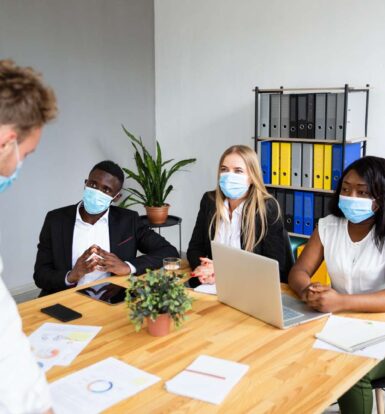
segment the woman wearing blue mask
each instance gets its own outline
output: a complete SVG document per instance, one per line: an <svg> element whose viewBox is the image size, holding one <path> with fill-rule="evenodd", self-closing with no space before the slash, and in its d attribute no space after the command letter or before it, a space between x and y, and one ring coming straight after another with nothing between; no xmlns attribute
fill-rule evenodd
<svg viewBox="0 0 385 414"><path fill-rule="evenodd" d="M277 201L268 193L263 182L261 171L256 153L251 148L241 145L236 145L227 149L220 158L218 173L218 184L216 190L205 193L201 201L200 208L188 249L187 256L195 278L190 279L189 284L193 287L203 283L215 283L215 277L210 244L210 240L215 240L229 246L245 250L278 260L282 282L287 280L287 276L293 262L288 235L284 228Z"/></svg>
<svg viewBox="0 0 385 414"><path fill-rule="evenodd" d="M343 311L364 312L385 312L385 250L384 246L385 234L385 159L369 155L352 163L343 173L330 206L332 214L319 220L318 227L313 233L303 252L289 274L289 285L309 306L322 312L339 312ZM385 376L385 361L382 361L350 390L340 398L339 402L342 414L371 413L373 401L371 381ZM324 259L331 279L331 287L311 283L310 279Z"/></svg>

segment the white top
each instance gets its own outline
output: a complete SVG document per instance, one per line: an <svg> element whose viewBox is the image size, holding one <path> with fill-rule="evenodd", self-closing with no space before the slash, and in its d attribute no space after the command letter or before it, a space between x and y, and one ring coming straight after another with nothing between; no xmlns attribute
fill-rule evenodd
<svg viewBox="0 0 385 414"><path fill-rule="evenodd" d="M3 266L0 256L0 414L40 414L48 409L52 406L48 388L43 371L39 368L31 351L29 342L22 330L22 323L15 303L4 283L1 276Z"/></svg>
<svg viewBox="0 0 385 414"><path fill-rule="evenodd" d="M330 275L332 286L337 292L345 294L355 294L369 292L374 292L385 289L385 248L379 251L374 242L374 229L373 227L366 237L358 242L353 242L350 238L348 231L348 220L330 215L319 220L318 225L318 229L320 237L324 250L324 256L329 275Z"/></svg>
<svg viewBox="0 0 385 414"><path fill-rule="evenodd" d="M95 224L91 224L84 221L83 220L80 214L79 209L82 203L78 203L74 231L72 249L72 268L74 267L78 259L91 245L96 244L104 250L110 252L109 225L109 208L105 213ZM110 272L104 272L97 270L84 275L77 283L78 286L82 285L110 276ZM128 262L125 262L130 266L132 275L136 272L136 268ZM66 284L71 285L67 279L68 273L66 279Z"/></svg>
<svg viewBox="0 0 385 414"><path fill-rule="evenodd" d="M236 248L241 249L241 235L242 217L242 213L244 202L242 202L232 213L232 217L230 221L230 217L229 204L227 199L224 203L225 207L226 215L225 220L221 220L217 234L214 240L227 246Z"/></svg>

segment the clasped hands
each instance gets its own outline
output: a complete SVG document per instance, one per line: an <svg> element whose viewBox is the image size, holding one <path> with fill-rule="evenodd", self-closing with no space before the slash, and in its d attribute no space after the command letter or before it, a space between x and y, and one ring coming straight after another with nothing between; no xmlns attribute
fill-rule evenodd
<svg viewBox="0 0 385 414"><path fill-rule="evenodd" d="M106 251L97 245L92 245L78 258L74 267L68 275L67 278L68 282L72 283L76 283L86 274L98 270L104 272L109 272L118 275L125 275L129 274L131 270L128 264L119 259L115 254Z"/></svg>
<svg viewBox="0 0 385 414"><path fill-rule="evenodd" d="M204 257L200 257L201 264L195 268L193 272L191 272L191 277L198 277L199 281L203 284L214 284L215 282L215 278L213 262L211 259Z"/></svg>
<svg viewBox="0 0 385 414"><path fill-rule="evenodd" d="M329 286L318 283L310 283L301 293L301 299L306 302L308 306L320 312L335 312L339 311L343 309L343 296Z"/></svg>

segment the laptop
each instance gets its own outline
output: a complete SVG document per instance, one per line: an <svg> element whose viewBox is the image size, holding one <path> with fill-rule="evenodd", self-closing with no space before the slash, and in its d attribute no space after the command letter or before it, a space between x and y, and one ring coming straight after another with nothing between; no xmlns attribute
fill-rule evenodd
<svg viewBox="0 0 385 414"><path fill-rule="evenodd" d="M281 293L281 290L278 261L253 253L231 247L212 241L211 245L215 270L216 287L219 301L276 327L284 329L327 316L330 313L323 313L313 310L301 301L288 295Z"/></svg>

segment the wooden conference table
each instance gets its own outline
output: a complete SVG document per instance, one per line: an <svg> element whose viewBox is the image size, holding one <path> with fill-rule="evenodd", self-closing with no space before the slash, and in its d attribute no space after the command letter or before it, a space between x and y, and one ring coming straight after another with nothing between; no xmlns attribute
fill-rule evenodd
<svg viewBox="0 0 385 414"><path fill-rule="evenodd" d="M197 299L183 326L166 337L158 338L150 336L144 328L137 334L127 317L127 311L124 303L113 306L105 304L75 293L76 288L23 303L19 307L25 330L28 335L45 322L58 322L39 311L42 307L60 303L82 313L83 317L69 323L102 326L102 330L69 367L53 367L47 374L48 381L51 382L103 359L112 356L162 378L162 380L139 394L111 407L106 413L171 413L175 412L192 413L312 413L321 413L376 364L376 360L321 350L313 349L314 334L322 329L326 319L311 322L286 330L280 330L218 302L215 296L192 293ZM214 405L174 395L165 391L164 382L183 370L201 353L240 362L250 366L248 373L235 387L221 405ZM126 287L126 277L113 277L108 280ZM385 314L370 314L372 319L385 319Z"/></svg>

